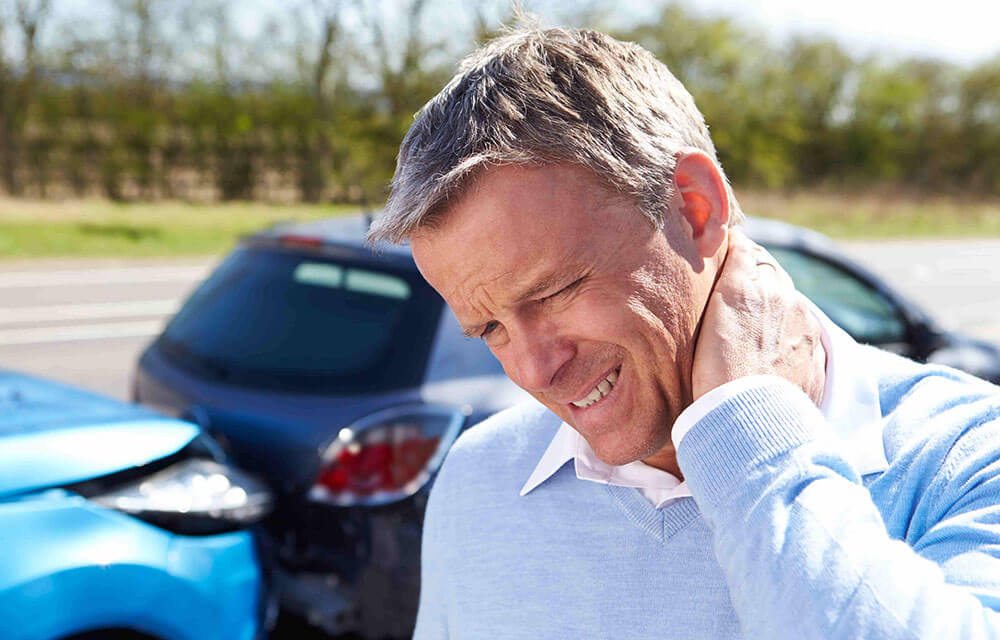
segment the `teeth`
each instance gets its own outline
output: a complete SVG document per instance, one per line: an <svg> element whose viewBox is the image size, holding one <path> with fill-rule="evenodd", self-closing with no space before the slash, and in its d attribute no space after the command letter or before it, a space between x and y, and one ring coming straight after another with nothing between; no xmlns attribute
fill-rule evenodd
<svg viewBox="0 0 1000 640"><path fill-rule="evenodd" d="M609 393L618 379L619 375L617 370L610 373L605 379L601 380L598 384L587 396L580 400L572 402L573 405L582 408L587 407L601 399Z"/></svg>

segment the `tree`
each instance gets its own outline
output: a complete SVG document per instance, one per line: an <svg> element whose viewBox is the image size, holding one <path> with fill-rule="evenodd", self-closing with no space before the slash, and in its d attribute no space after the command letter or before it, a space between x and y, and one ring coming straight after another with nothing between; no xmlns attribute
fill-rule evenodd
<svg viewBox="0 0 1000 640"><path fill-rule="evenodd" d="M39 78L40 65L38 47L38 38L51 14L52 0L16 0L13 6L13 19L0 14L0 45L4 45L2 36L10 32L2 26L5 18L18 27L21 44L21 74L14 72L13 65L0 59L0 157L2 161L2 175L5 188L12 195L21 195L23 188L19 173L25 138L24 130L29 108L32 103ZM0 50L0 56L3 56L3 46Z"/></svg>

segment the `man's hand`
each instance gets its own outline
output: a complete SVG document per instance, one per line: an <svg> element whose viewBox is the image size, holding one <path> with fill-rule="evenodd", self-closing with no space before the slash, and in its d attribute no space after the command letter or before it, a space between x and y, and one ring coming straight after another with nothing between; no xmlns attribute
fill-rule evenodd
<svg viewBox="0 0 1000 640"><path fill-rule="evenodd" d="M820 325L811 312L804 297L796 291L790 278L768 252L734 228L730 231L727 257L707 303L696 345L692 370L692 389L694 401L714 388L732 380L753 375L776 374L801 387L818 406L821 401L825 379L825 352L822 346Z"/></svg>

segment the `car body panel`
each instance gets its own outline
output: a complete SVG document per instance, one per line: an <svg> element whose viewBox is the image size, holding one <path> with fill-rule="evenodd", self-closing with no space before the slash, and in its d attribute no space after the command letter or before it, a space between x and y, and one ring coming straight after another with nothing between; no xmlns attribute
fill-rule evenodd
<svg viewBox="0 0 1000 640"><path fill-rule="evenodd" d="M113 488L116 482L133 482L185 451L196 438L208 445L196 424L163 417L151 411L46 380L0 370L0 635L5 640L52 640L80 633L122 629L134 630L162 640L254 640L259 638L267 590L256 535L249 528L216 535L182 536L123 513L100 505L73 490L84 491L79 483L97 482Z"/></svg>
<svg viewBox="0 0 1000 640"><path fill-rule="evenodd" d="M57 383L0 371L0 497L42 488L68 484L141 466L176 453L192 441L200 432L193 424L163 418L149 411L74 389Z"/></svg>
<svg viewBox="0 0 1000 640"><path fill-rule="evenodd" d="M158 416L145 408L126 404L72 387L51 381L0 369L0 437L14 436L88 424L110 423L125 420L144 420Z"/></svg>
<svg viewBox="0 0 1000 640"><path fill-rule="evenodd" d="M118 512L101 507L69 491L56 489L0 501L0 528L5 542L0 547L0 634L6 640L49 640L87 631L123 627L169 640L251 640L255 638L262 586L253 536L247 531L204 537L177 536Z"/></svg>
<svg viewBox="0 0 1000 640"><path fill-rule="evenodd" d="M474 413L488 415L529 396L501 373L442 379L413 388L358 396L283 393L243 389L227 383L203 379L169 364L157 349L149 349L143 354L136 380L137 393L144 403L170 410L198 423L249 471L265 476L284 491L305 490L316 477L321 454L341 429L376 411L390 406L420 403L467 407ZM453 362L445 366L454 368L462 366ZM475 371L487 371L486 366Z"/></svg>
<svg viewBox="0 0 1000 640"><path fill-rule="evenodd" d="M158 350L150 349L143 354L136 382L138 392L143 402L175 412L196 422L216 439L245 469L271 479L280 478L284 489L301 488L315 477L320 454L334 437L340 428L383 407L420 401L419 390L411 389L360 397L266 392L241 388L224 382L202 379L182 369L170 366Z"/></svg>

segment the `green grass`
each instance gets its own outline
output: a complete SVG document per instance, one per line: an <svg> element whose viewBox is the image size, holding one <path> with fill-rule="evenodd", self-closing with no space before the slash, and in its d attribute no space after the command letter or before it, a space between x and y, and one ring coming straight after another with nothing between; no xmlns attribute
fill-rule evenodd
<svg viewBox="0 0 1000 640"><path fill-rule="evenodd" d="M273 205L254 203L210 204L201 205L170 202L118 204L100 200L42 201L0 199L0 259L46 257L148 257L220 254L230 248L240 235L260 230L282 220L314 220L355 211L353 207L321 205ZM1000 237L1000 200L961 200L942 198L923 198L912 195L868 193L843 194L815 191L785 193L736 190L743 209L749 215L777 218L816 229L831 236L846 239L883 238Z"/></svg>
<svg viewBox="0 0 1000 640"><path fill-rule="evenodd" d="M1000 237L1000 199L977 199L971 200L940 197L921 197L911 194L869 192L845 194L815 191L804 191L788 193L762 192L742 192L737 189L736 193L744 212L749 215L779 219L811 228L834 237L845 239Z"/></svg>
<svg viewBox="0 0 1000 640"><path fill-rule="evenodd" d="M0 258L63 257L103 256L109 257L209 255L222 253L230 248L241 235L264 229L281 220L314 220L357 211L356 207L320 205L273 205L246 203L200 205L171 202L120 204L97 200L46 202L22 200L0 200Z"/></svg>

